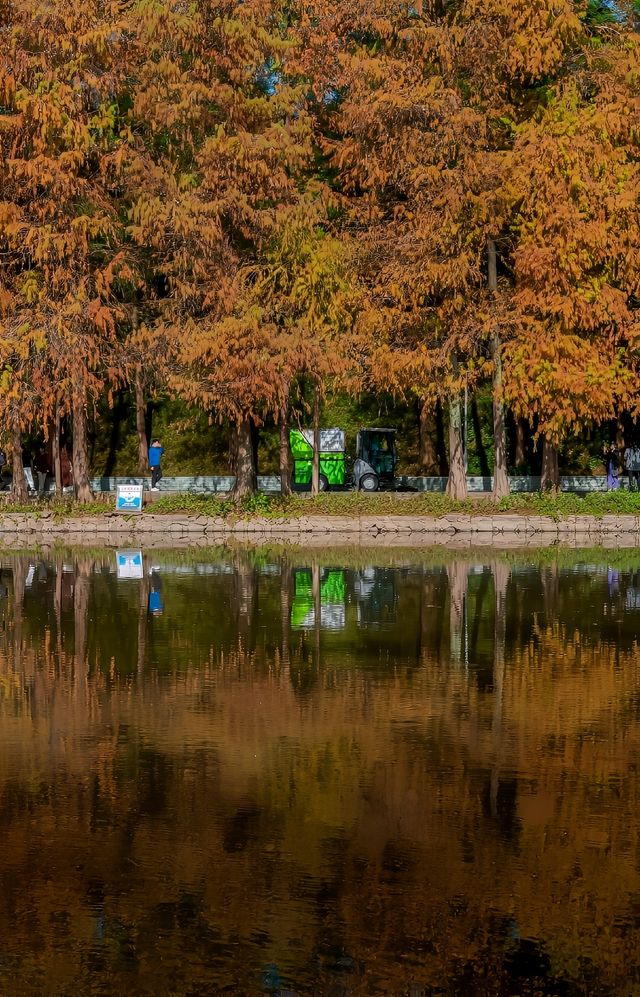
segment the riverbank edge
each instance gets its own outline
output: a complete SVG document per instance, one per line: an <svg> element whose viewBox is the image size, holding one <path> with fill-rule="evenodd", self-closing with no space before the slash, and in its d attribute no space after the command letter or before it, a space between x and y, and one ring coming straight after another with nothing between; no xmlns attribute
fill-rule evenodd
<svg viewBox="0 0 640 997"><path fill-rule="evenodd" d="M633 538L640 546L640 516L613 514L600 516L574 515L556 519L539 515L516 515L510 514L482 515L448 514L440 517L391 515L344 516L312 515L289 518L266 518L255 516L234 520L187 513L131 515L111 514L59 517L49 514L8 513L0 516L0 539L26 538L56 541L82 536L96 539L143 537L166 541L192 539L196 542L209 538L213 543L232 538L259 542L267 540L301 542L343 538L362 543L380 538L441 542L456 538L470 538L479 543L510 539L515 544L529 544L539 538L546 543L555 540L615 541L619 537L628 545Z"/></svg>

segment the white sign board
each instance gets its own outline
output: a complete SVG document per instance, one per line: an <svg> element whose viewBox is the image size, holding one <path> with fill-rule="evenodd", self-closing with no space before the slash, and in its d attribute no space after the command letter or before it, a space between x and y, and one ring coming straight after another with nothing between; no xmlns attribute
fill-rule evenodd
<svg viewBox="0 0 640 997"><path fill-rule="evenodd" d="M320 451L324 453L343 453L345 450L345 435L344 431L338 428L333 428L329 429L320 429ZM312 449L314 446L314 429L303 429L301 432L304 438Z"/></svg>
<svg viewBox="0 0 640 997"><path fill-rule="evenodd" d="M118 484L116 487L116 511L124 513L141 513L143 505L143 484Z"/></svg>
<svg viewBox="0 0 640 997"><path fill-rule="evenodd" d="M144 576L144 568L142 551L118 551L116 555L117 561L117 577L120 579L142 579Z"/></svg>

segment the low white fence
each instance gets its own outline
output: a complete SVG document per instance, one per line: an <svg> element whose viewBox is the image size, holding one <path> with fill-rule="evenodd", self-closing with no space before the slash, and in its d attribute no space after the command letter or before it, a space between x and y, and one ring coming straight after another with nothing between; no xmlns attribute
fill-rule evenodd
<svg viewBox="0 0 640 997"><path fill-rule="evenodd" d="M175 476L165 475L160 482L160 491L211 495L228 493L232 490L235 480L234 476ZM402 491L431 492L445 492L447 477L409 476L404 475L397 478L398 489ZM561 476L560 485L562 491L581 493L607 490L606 476ZM115 492L116 484L137 483L143 482L150 489L151 479L139 476L119 477L97 477L92 480L92 488L98 492ZM532 476L513 476L509 479L511 492L535 492L540 490L541 478ZM492 492L492 477L467 476L467 485L470 493ZM280 477L276 475L258 476L258 490L270 494L275 494L280 492Z"/></svg>

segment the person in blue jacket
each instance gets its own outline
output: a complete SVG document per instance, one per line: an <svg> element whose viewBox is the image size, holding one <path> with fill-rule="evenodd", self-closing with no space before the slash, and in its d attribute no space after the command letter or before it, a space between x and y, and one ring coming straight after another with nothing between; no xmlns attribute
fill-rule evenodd
<svg viewBox="0 0 640 997"><path fill-rule="evenodd" d="M164 450L160 441L154 440L149 449L149 465L151 469L152 481L152 490L158 490L158 484L162 477L161 460Z"/></svg>

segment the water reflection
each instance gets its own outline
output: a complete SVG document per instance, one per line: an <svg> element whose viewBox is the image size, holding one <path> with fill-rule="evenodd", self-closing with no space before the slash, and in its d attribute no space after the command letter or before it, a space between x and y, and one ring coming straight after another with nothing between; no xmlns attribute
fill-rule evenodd
<svg viewBox="0 0 640 997"><path fill-rule="evenodd" d="M632 552L610 555L491 553L450 558L443 552L276 557L241 550L202 556L135 552L3 556L0 579L0 825L3 847L0 881L0 991L15 993L487 993L634 993L640 986L640 959L634 939L640 913L640 701L638 649L640 562Z"/></svg>

